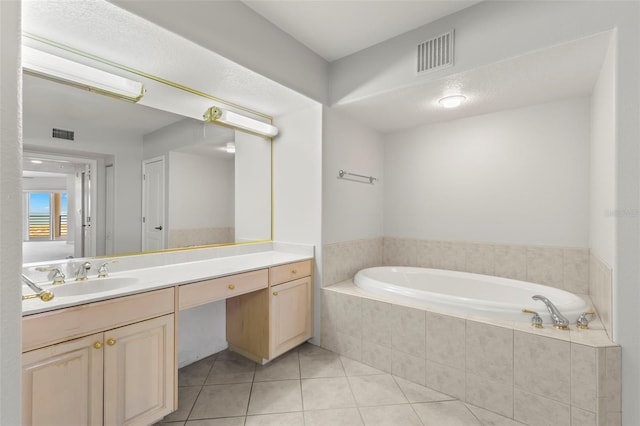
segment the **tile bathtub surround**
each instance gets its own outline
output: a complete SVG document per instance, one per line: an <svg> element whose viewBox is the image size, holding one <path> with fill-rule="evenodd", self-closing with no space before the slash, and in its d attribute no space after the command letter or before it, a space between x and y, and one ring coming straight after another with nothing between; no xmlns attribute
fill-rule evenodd
<svg viewBox="0 0 640 426"><path fill-rule="evenodd" d="M571 248L511 245L457 241L442 241L384 237L383 265L393 266L414 266L484 274L534 282L559 288L579 294L589 294L589 248Z"/></svg>
<svg viewBox="0 0 640 426"><path fill-rule="evenodd" d="M538 331L527 324L504 324L476 319L461 318L367 298L352 283L346 282L323 289L322 333L321 344L347 357L353 357L358 361L418 385L423 385L495 414L530 424L577 425L619 425L621 388L620 348L609 341L595 322L593 330L558 331L548 326ZM352 322L347 329L341 329L348 317ZM345 335L351 340L346 345ZM350 312L343 312L347 305Z"/></svg>
<svg viewBox="0 0 640 426"><path fill-rule="evenodd" d="M255 426L262 425L323 426L456 425L495 425L515 426L522 425L510 419L468 404L434 390L394 376L310 344L306 344L263 366L254 364L231 352L222 351L179 370L179 409L164 418L158 425L219 426ZM253 381L210 385L212 375L233 377L239 370L253 374Z"/></svg>
<svg viewBox="0 0 640 426"><path fill-rule="evenodd" d="M592 251L589 257L589 268L590 274L589 291L595 307L607 333L611 336L613 332L612 327L612 270L605 262L601 260L597 254Z"/></svg>
<svg viewBox="0 0 640 426"><path fill-rule="evenodd" d="M358 270L383 264L383 238L373 238L328 244L323 246L324 286L331 285L352 278Z"/></svg>

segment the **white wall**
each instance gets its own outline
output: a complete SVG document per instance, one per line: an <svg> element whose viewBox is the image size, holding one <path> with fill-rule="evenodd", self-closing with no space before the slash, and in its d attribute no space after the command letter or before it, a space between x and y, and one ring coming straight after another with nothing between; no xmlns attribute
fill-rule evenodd
<svg viewBox="0 0 640 426"><path fill-rule="evenodd" d="M1 202L0 215L0 320L0 399L0 425L20 425L21 377L21 310L19 277L22 263L21 248L21 168L22 164L21 145L22 134L21 124L21 73L19 59L19 44L21 31L20 20L20 2L2 1L0 5L0 37L2 54L0 58L0 84L2 91L0 98L0 198Z"/></svg>
<svg viewBox="0 0 640 426"><path fill-rule="evenodd" d="M168 219L169 229L180 229L218 227L233 227L234 185L234 169L233 158L223 158L190 154L175 151L169 153L170 172L168 178L169 196L168 200L169 215Z"/></svg>
<svg viewBox="0 0 640 426"><path fill-rule="evenodd" d="M608 50L597 82L594 87L591 99L590 186L590 220L589 233L591 250L610 266L613 266L615 257L615 233L614 222L616 200L615 195L616 178L615 174L616 158L616 104L615 82L616 64L616 37L614 32L611 38Z"/></svg>
<svg viewBox="0 0 640 426"><path fill-rule="evenodd" d="M396 237L579 247L588 247L589 99L579 98L495 113L430 125L385 136L385 235Z"/></svg>
<svg viewBox="0 0 640 426"><path fill-rule="evenodd" d="M283 116L275 117L274 122L281 132L274 142L273 175L274 223L274 241L315 245L315 279L314 314L314 341L318 343L320 326L320 286L322 282L321 270L322 260L322 128L322 106L311 101L308 108Z"/></svg>
<svg viewBox="0 0 640 426"><path fill-rule="evenodd" d="M271 139L236 131L235 136L236 153L235 158L235 242L262 240L270 240L272 231L271 226L271 162Z"/></svg>
<svg viewBox="0 0 640 426"><path fill-rule="evenodd" d="M381 135L334 109L325 107L323 111L323 166L323 245L337 242L379 237L383 236L384 190L385 185L384 166L384 147ZM355 173L374 176L379 179L373 185L338 178L339 169Z"/></svg>
<svg viewBox="0 0 640 426"><path fill-rule="evenodd" d="M60 120L53 117L24 117L24 145L32 150L97 159L113 158L115 180L114 233L113 232L114 253L140 252L141 247L141 184L142 138L135 135L103 129L99 125L79 122L71 120ZM53 127L75 130L75 141L51 139L50 132ZM103 166L97 173L98 179L104 179L105 174ZM100 194L104 194L105 182L98 182ZM104 206L98 205L98 211L104 212Z"/></svg>
<svg viewBox="0 0 640 426"><path fill-rule="evenodd" d="M178 34L239 64L272 80L321 102L327 101L328 95L328 64L325 60L241 2L237 1L207 1L193 0L150 2L126 0L109 0L117 5Z"/></svg>

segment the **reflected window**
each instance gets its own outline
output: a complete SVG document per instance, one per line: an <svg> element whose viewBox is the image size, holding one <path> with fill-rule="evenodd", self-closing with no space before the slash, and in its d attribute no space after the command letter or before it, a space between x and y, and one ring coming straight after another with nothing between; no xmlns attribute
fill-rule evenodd
<svg viewBox="0 0 640 426"><path fill-rule="evenodd" d="M66 192L26 192L27 215L25 216L26 225L25 241L38 241L65 240L68 234L67 222L68 214L68 197Z"/></svg>

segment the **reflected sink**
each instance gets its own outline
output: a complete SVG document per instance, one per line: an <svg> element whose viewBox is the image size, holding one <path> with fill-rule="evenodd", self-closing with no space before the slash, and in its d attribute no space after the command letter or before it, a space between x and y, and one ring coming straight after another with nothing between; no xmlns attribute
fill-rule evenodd
<svg viewBox="0 0 640 426"><path fill-rule="evenodd" d="M97 278L84 281L66 283L58 286L51 287L50 289L54 294L55 297L67 297L87 295L115 290L130 286L135 284L139 281L137 278L129 277L109 277L107 278Z"/></svg>

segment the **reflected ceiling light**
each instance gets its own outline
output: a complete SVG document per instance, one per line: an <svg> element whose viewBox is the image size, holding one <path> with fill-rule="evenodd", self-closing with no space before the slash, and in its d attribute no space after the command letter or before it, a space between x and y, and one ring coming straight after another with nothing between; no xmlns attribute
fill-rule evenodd
<svg viewBox="0 0 640 426"><path fill-rule="evenodd" d="M30 160L31 163L36 164L43 164L43 161L41 160Z"/></svg>
<svg viewBox="0 0 640 426"><path fill-rule="evenodd" d="M445 97L439 99L439 102L443 107L448 108L454 108L460 106L466 99L466 97L462 95L454 95Z"/></svg>
<svg viewBox="0 0 640 426"><path fill-rule="evenodd" d="M225 151L228 153L232 154L236 152L236 148L234 143L232 142L228 142L225 147Z"/></svg>
<svg viewBox="0 0 640 426"><path fill-rule="evenodd" d="M143 83L135 81L73 61L50 54L27 46L22 46L22 65L24 73L62 83L93 92L137 103L144 95Z"/></svg>
<svg viewBox="0 0 640 426"><path fill-rule="evenodd" d="M210 108L204 113L203 118L205 122L216 123L246 131L263 136L270 137L275 137L278 133L278 128L270 124L266 123L214 106Z"/></svg>

